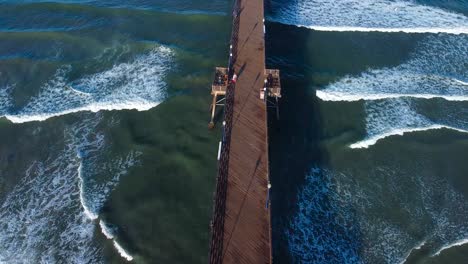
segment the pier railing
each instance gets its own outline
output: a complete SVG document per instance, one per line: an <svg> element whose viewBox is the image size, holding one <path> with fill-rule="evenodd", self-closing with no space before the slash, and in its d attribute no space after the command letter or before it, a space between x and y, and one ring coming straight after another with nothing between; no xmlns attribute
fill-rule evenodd
<svg viewBox="0 0 468 264"><path fill-rule="evenodd" d="M229 166L229 153L230 147L234 99L235 82L230 82L226 90L224 114L223 131L220 157L218 163L218 171L216 181L216 190L214 196L213 217L211 223L211 235L210 240L209 263L212 264L217 264L222 263L223 255L224 221L226 206L226 201ZM234 72L234 66L237 58L238 38L241 0L235 0L233 10L233 27L231 35L229 60L228 65L228 72L229 80L232 79Z"/></svg>

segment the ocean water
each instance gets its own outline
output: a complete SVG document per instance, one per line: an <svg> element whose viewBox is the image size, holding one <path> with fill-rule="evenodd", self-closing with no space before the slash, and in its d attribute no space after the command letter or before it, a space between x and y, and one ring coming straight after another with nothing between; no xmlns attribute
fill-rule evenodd
<svg viewBox="0 0 468 264"><path fill-rule="evenodd" d="M0 0L0 263L207 263L209 226L216 171L216 156L220 130L207 130L210 102L209 87L214 67L226 64L231 26L230 9L233 2L228 0L34 1ZM278 121L273 113L269 119L272 192L273 257L276 263L465 263L468 259L468 164L468 1L383 0L369 1L340 0L267 0L267 67L281 69L283 90Z"/></svg>
<svg viewBox="0 0 468 264"><path fill-rule="evenodd" d="M230 28L229 10L231 3L227 1L0 1L0 263L181 263L203 263L207 261L209 227L219 131L208 131L210 94L208 88L214 66L225 64Z"/></svg>
<svg viewBox="0 0 468 264"><path fill-rule="evenodd" d="M279 263L465 263L468 259L468 188L466 160L468 156L468 37L467 33L468 1L342 1L314 0L272 1L267 4L269 12L267 62L269 67L282 69L283 96L280 106L280 119L270 118L270 144L272 187L273 258Z"/></svg>

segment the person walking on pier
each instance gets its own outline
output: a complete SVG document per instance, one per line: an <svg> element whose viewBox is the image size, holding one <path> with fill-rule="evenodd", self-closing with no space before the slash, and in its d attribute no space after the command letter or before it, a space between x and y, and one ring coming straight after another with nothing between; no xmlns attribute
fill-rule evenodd
<svg viewBox="0 0 468 264"><path fill-rule="evenodd" d="M236 73L234 73L232 78L231 81L232 84L236 84L237 78L237 77Z"/></svg>

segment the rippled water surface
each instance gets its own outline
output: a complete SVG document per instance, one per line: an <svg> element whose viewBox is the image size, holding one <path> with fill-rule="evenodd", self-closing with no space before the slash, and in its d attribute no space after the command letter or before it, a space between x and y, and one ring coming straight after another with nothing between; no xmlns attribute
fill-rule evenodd
<svg viewBox="0 0 468 264"><path fill-rule="evenodd" d="M269 1L268 65L282 69L284 93L281 106L281 120L270 120L272 128L270 134L273 195L273 227L274 259L280 262L305 263L464 263L468 258L467 248L468 228L468 183L466 179L468 148L468 70L467 35L468 3L464 1L330 1Z"/></svg>
<svg viewBox="0 0 468 264"><path fill-rule="evenodd" d="M210 218L216 170L216 156L220 130L207 130L210 98L209 87L213 67L226 64L231 26L231 0L34 1L4 0L0 5L0 263L207 263ZM468 259L468 164L468 1L352 0L266 0L267 67L280 69L283 88L279 120L270 114L270 165L272 188L273 257L276 263L465 263Z"/></svg>

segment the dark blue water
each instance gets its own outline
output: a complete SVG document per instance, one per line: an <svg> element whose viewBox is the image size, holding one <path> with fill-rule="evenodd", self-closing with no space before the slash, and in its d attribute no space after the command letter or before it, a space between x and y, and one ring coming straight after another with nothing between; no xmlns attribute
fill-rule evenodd
<svg viewBox="0 0 468 264"><path fill-rule="evenodd" d="M273 227L274 259L280 263L464 263L468 258L466 249L468 197L466 170L468 120L467 87L468 71L467 2L426 1L422 2L396 1L325 1L271 1L267 54L269 67L282 69L284 95L282 99L280 120L271 120L271 142L273 201Z"/></svg>

